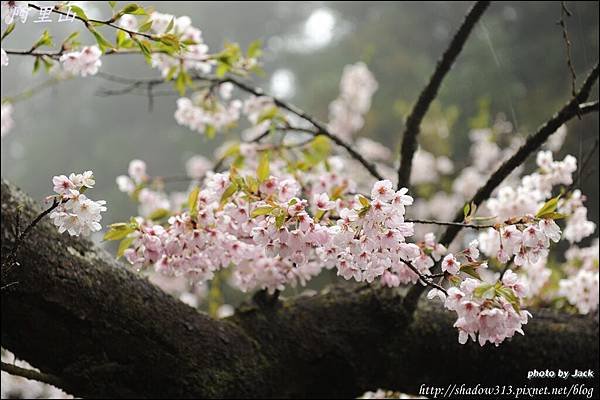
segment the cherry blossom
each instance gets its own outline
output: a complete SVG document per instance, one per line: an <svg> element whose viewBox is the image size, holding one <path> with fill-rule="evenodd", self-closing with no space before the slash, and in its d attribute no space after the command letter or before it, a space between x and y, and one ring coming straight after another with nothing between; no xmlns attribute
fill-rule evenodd
<svg viewBox="0 0 600 400"><path fill-rule="evenodd" d="M453 275L456 275L459 271L461 264L459 261L457 261L453 254L449 254L444 257L444 258L441 265L442 271L447 272Z"/></svg>
<svg viewBox="0 0 600 400"><path fill-rule="evenodd" d="M516 333L524 334L522 326L526 324L531 316L530 312L520 309L519 304L526 287L514 274L507 274L503 280L495 283L485 283L472 278L467 278L461 282L459 286L452 286L447 291L447 296L440 295L438 290L434 289L428 293L429 299L440 298L448 310L455 311L457 315L457 319L454 325L459 331L459 343L464 344L471 338L482 346L489 342L497 346L506 339L512 337Z"/></svg>
<svg viewBox="0 0 600 400"><path fill-rule="evenodd" d="M53 190L58 194L54 198L58 205L50 215L50 218L57 227L60 234L66 231L72 236L77 236L82 235L87 236L94 232L101 230L100 219L101 221L101 213L107 210L105 200L95 201L86 197L83 192L94 187L95 182L92 171L86 171L80 174L71 173L68 177L65 175L54 176L52 180L53 186Z"/></svg>
<svg viewBox="0 0 600 400"><path fill-rule="evenodd" d="M102 52L96 45L92 46L86 46L80 51L69 52L64 54L60 57L60 61L64 70L73 75L79 75L85 77L89 75L95 75L102 64L101 58Z"/></svg>
<svg viewBox="0 0 600 400"><path fill-rule="evenodd" d="M349 139L357 131L361 129L364 124L363 115L371 108L371 99L378 86L375 79L364 63L360 62L356 64L345 66L340 83L340 96L330 104L329 109L330 119L329 126L330 130L342 138Z"/></svg>

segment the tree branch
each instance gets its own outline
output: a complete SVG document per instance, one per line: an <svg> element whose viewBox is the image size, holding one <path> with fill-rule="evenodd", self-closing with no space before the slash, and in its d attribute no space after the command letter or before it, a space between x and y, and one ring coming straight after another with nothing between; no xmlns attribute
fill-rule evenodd
<svg viewBox="0 0 600 400"><path fill-rule="evenodd" d="M12 375L19 376L27 379L34 380L51 385L61 388L69 386L59 378L55 376L47 374L42 373L38 371L31 369L23 368L9 363L1 362L1 370L6 372Z"/></svg>
<svg viewBox="0 0 600 400"><path fill-rule="evenodd" d="M444 78L451 68L462 49L472 30L481 16L489 6L490 1L478 1L468 12L459 29L452 39L448 47L442 56L438 61L436 68L427 85L423 90L409 115L407 119L402 141L400 155L400 165L398 169L398 189L402 187L409 187L413 156L417 148L417 139L420 129L420 125L431 104L436 97L440 86Z"/></svg>
<svg viewBox="0 0 600 400"><path fill-rule="evenodd" d="M192 80L197 81L208 82L212 84L217 84L230 83L245 92L257 96L265 96L271 98L275 105L299 117L313 126L315 129L301 128L292 128L295 130L300 130L313 136L322 135L327 137L340 147L344 148L352 158L359 162L375 179L380 180L384 179L378 171L376 165L363 157L351 144L346 142L328 130L325 123L320 121L308 113L294 105L276 97L269 95L261 89L253 86L237 78L229 76L221 78L214 76L210 76L194 74ZM101 72L97 75L104 79L129 86L117 91L108 92L104 90L103 94L119 95L131 92L141 85L160 85L166 83L164 79L147 78L135 79L117 76Z"/></svg>
<svg viewBox="0 0 600 400"><path fill-rule="evenodd" d="M86 28L90 29L91 24L105 25L124 32L131 36L140 36L148 39L154 41L158 41L159 39L157 35L142 32L134 31L124 28L118 25L114 24L115 21L109 20L85 19L77 15L73 15L66 12L61 11L55 7L52 7L52 12L61 15L68 17L72 16L76 19L80 21L84 24ZM28 7L39 11L43 8L33 3L28 3Z"/></svg>
<svg viewBox="0 0 600 400"><path fill-rule="evenodd" d="M377 386L417 394L421 385L473 384L490 385L533 385L527 378L527 371L535 369L598 369L598 318L566 315L547 311L534 311L535 317L524 327L526 334L500 346L458 345L456 329L452 327L454 316L432 302L422 301L414 314L407 312L398 291L368 287L334 287L318 295L281 300L271 307L241 306L233 317L223 320L214 320L171 297L114 261L112 257L85 240L59 234L49 221L43 220L24 244L19 259L22 267L14 271L21 283L2 293L2 345L48 374L59 377L65 390L79 397L354 397ZM3 181L1 189L2 251L10 248L15 239L14 228L16 210L21 204L26 218L38 215L40 210L28 196ZM561 381L560 385L582 381Z"/></svg>
<svg viewBox="0 0 600 400"><path fill-rule="evenodd" d="M586 103L592 88L598 78L599 71L597 63L586 78L584 84L572 99L566 104L548 121L538 128L536 132L528 137L523 145L491 175L487 181L476 193L468 203L473 203L478 206L490 197L493 192L509 174L522 164L529 156L539 149L550 136L563 124L580 114L581 108L591 111L598 108L598 103ZM447 228L440 239L440 243L448 247L463 227L459 225L452 225ZM405 300L408 307L415 307L419 297L423 291L422 287L415 285L409 292ZM455 216L454 221L458 223L463 221L464 216L463 210L459 210ZM437 265L431 273L437 273L441 269Z"/></svg>

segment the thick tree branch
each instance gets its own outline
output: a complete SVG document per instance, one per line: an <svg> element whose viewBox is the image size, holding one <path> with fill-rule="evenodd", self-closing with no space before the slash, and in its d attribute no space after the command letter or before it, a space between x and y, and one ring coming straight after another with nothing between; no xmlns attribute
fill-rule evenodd
<svg viewBox="0 0 600 400"><path fill-rule="evenodd" d="M400 165L398 171L398 188L405 187L409 187L413 156L417 148L417 139L420 129L420 125L431 104L437 95L439 89L444 78L451 68L462 49L472 30L481 16L489 6L490 1L478 1L468 12L459 29L451 41L448 47L442 56L438 61L436 68L427 85L420 94L407 119L402 141L400 153Z"/></svg>
<svg viewBox="0 0 600 400"><path fill-rule="evenodd" d="M13 271L20 283L2 293L2 345L48 374L59 377L65 390L83 397L317 397L351 397L370 389L381 387L417 393L421 385L472 384L549 385L548 381L527 381L527 371L535 369L598 369L598 318L564 315L540 310L525 327L526 334L500 346L458 345L452 315L430 302L422 301L415 314L405 312L399 292L372 288L334 288L319 295L281 300L271 307L242 306L231 319L216 321L176 300L115 262L110 256L87 241L59 234L48 220L39 223L22 247L19 269ZM41 212L26 195L2 181L2 250L10 249L15 239L15 213L20 204L27 219Z"/></svg>

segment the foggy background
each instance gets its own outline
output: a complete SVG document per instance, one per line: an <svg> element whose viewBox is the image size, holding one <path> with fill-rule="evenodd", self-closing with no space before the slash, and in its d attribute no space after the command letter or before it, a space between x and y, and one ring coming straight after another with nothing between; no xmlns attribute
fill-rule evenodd
<svg viewBox="0 0 600 400"><path fill-rule="evenodd" d="M239 42L244 49L254 39L262 39L265 52L263 60L267 76L253 81L271 93L283 97L322 119L327 120L328 105L338 94L338 86L343 66L361 60L366 62L379 83L371 111L360 134L378 140L395 150L399 147L404 117L433 70L437 59L442 53L471 3L465 2L386 2L259 2L142 2L142 7L154 6L157 11L191 17L193 25L201 29L212 52L219 51L225 41ZM121 87L97 77L67 81L14 105L15 128L1 141L1 174L37 199L52 193L51 180L52 175L92 169L97 181L92 198L108 200L108 211L103 218L103 224L121 221L136 213L136 206L117 190L115 176L126 173L129 160L137 158L147 161L150 175L181 175L185 173L184 163L193 153L209 156L226 137L220 133L213 141L178 125L173 118L176 96L155 97L153 112L149 112L147 98L133 95L102 97L97 95L98 90ZM425 119L425 124L446 119L450 129L447 143L428 143L425 136L420 142L428 151L444 150L458 167L466 165L468 153L468 133L474 117L486 106L492 119L502 112L522 136L531 133L570 97L570 81L561 29L556 23L561 13L560 2L497 2L485 13L441 88L438 99ZM598 58L598 2L567 2L573 16L566 20L572 44L572 56L579 84ZM38 24L32 22L35 12L25 24L18 22L16 31L1 43L4 49L28 49L44 29L48 29L59 45L71 31L80 30L82 44L95 44L93 38L78 22ZM10 56L10 65L2 68L2 98L15 95L47 79L43 70L32 78L33 57ZM579 158L598 138L598 112L570 123L566 144L557 159L569 152ZM101 71L132 77L158 77L160 72L147 66L142 56L104 56ZM588 196L589 219L598 223L598 156L596 152L593 175L584 182L583 189ZM91 17L106 17L111 14L107 2L74 2L83 6ZM186 185L169 184L168 189L182 189ZM104 30L106 36L114 41L114 31ZM597 84L590 99L598 99Z"/></svg>

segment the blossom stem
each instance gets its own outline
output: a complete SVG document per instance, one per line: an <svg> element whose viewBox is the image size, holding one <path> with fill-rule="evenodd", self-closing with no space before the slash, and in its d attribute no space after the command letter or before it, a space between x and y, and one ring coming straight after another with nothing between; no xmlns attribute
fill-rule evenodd
<svg viewBox="0 0 600 400"><path fill-rule="evenodd" d="M420 279L425 285L430 286L441 291L445 294L447 294L447 291L443 287L438 284L434 282L431 276L422 274L419 270L408 261L404 261L405 265L407 265L412 271L418 275Z"/></svg>

